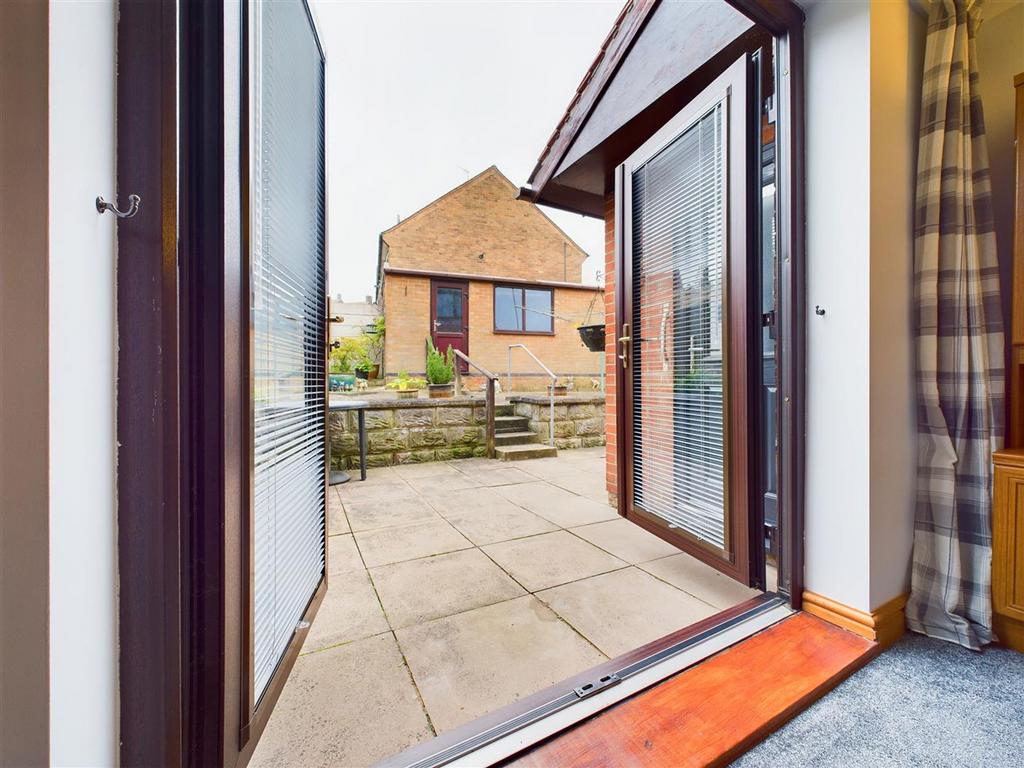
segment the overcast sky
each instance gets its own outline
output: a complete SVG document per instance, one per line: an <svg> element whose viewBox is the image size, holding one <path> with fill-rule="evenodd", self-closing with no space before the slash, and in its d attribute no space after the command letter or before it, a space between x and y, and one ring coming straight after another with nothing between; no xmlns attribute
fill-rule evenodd
<svg viewBox="0 0 1024 768"><path fill-rule="evenodd" d="M517 185L524 185L541 151L622 7L622 0L541 0L450 2L350 2L346 0L313 0L327 58L327 135L329 204L330 291L352 301L373 293L379 233L493 163ZM600 220L544 209L590 256L583 273L592 276L603 260L603 230Z"/></svg>

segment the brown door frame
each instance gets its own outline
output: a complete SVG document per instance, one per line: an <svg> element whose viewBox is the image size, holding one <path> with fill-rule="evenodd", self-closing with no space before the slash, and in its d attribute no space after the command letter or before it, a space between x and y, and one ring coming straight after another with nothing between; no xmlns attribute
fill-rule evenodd
<svg viewBox="0 0 1024 768"><path fill-rule="evenodd" d="M178 2L161 0L151 3L121 3L117 29L117 199L138 193L143 201L135 217L117 220L117 438L119 443L117 477L119 760L121 765L183 765L182 589L179 404L189 393L179 391L178 240L177 45Z"/></svg>
<svg viewBox="0 0 1024 768"><path fill-rule="evenodd" d="M757 107L751 108L754 66L746 53L717 76L674 117L616 170L616 205L621 212L616 229L616 285L622 284L617 327L623 336L632 335L631 350L641 329L633 327L633 254L629 242L631 237L632 201L628 186L630 174L695 123L705 106L728 88L726 136L726 237L727 249L723 328L726 353L723 360L726 385L724 420L725 440L726 552L722 551L678 529L669 529L663 521L631 503L633 496L633 377L637 375L632 354L626 354L627 365L617 365L617 391L621 393L622 439L617 442L618 461L625 469L623 492L619 494L619 511L624 517L742 583L761 583L752 566L750 542L750 470L757 465L750 452L757 449L747 437L751 420L749 347L753 284L750 275L755 240L750 235L752 187L751 143L756 135Z"/></svg>
<svg viewBox="0 0 1024 768"><path fill-rule="evenodd" d="M430 301L429 330L432 343L442 352L446 351L447 345L443 348L438 344L436 326L435 327L437 308L436 297L438 288L458 288L462 294L462 317L463 321L462 334L464 341L463 351L466 356L470 356L469 336L469 280L442 278L430 278ZM468 371L468 365L460 359L457 364L462 372Z"/></svg>

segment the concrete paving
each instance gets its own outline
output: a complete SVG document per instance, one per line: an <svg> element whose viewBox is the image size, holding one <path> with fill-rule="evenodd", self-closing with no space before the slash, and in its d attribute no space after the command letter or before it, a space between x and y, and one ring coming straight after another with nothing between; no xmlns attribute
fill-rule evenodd
<svg viewBox="0 0 1024 768"><path fill-rule="evenodd" d="M328 508L329 550L329 590L251 763L255 766L365 766L757 594L618 516L604 492L604 448L562 451L557 457L525 461L511 468L506 462L472 459L369 470L368 479L330 488Z"/></svg>

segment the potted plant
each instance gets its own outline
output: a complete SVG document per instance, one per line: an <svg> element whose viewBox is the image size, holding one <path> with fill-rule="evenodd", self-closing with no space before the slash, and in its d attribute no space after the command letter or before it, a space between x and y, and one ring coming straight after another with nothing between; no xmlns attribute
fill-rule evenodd
<svg viewBox="0 0 1024 768"><path fill-rule="evenodd" d="M355 371L357 378L366 380L377 379L379 372L379 365L368 358L364 358L355 365Z"/></svg>
<svg viewBox="0 0 1024 768"><path fill-rule="evenodd" d="M453 348L449 345L445 354L441 353L433 344L429 338L427 341L426 374L428 384L428 394L430 398L450 398L453 393L454 386L452 382L455 368L455 358Z"/></svg>
<svg viewBox="0 0 1024 768"><path fill-rule="evenodd" d="M394 390L398 398L403 399L414 399L418 397L418 391L427 384L423 379L410 377L405 371L399 373L398 377L386 385L388 389Z"/></svg>
<svg viewBox="0 0 1024 768"><path fill-rule="evenodd" d="M590 351L597 352L605 351L605 324L594 324L592 325L581 325L576 327L582 342Z"/></svg>
<svg viewBox="0 0 1024 768"><path fill-rule="evenodd" d="M554 396L562 396L567 395L568 389L568 385L564 379L557 379L556 381L547 385L547 391L549 395L553 392Z"/></svg>

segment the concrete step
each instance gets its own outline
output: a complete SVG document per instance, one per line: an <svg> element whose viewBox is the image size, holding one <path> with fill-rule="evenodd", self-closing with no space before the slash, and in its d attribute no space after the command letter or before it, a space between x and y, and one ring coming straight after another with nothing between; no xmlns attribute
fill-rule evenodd
<svg viewBox="0 0 1024 768"><path fill-rule="evenodd" d="M495 429L497 433L512 432L521 432L528 431L529 427L529 418L522 416L496 416L495 421Z"/></svg>
<svg viewBox="0 0 1024 768"><path fill-rule="evenodd" d="M527 431L515 432L496 432L495 437L495 446L516 445L530 444L540 442L540 438L536 433Z"/></svg>
<svg viewBox="0 0 1024 768"><path fill-rule="evenodd" d="M557 456L557 449L551 446L540 444L496 446L495 450L496 458L505 461L514 461L546 457L550 457Z"/></svg>
<svg viewBox="0 0 1024 768"><path fill-rule="evenodd" d="M512 404L504 404L502 405L496 405L495 410L496 416L515 416L514 407Z"/></svg>

